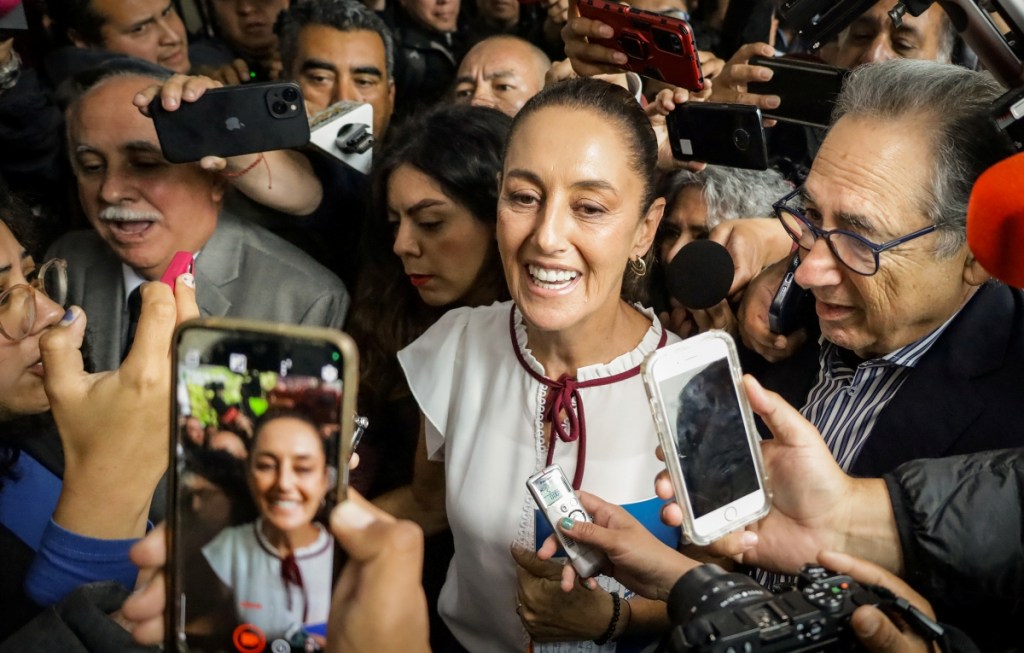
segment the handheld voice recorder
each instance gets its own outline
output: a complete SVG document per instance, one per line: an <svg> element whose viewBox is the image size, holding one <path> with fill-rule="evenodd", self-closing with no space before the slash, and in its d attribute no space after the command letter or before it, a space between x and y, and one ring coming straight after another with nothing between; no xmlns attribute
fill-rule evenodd
<svg viewBox="0 0 1024 653"><path fill-rule="evenodd" d="M553 464L530 477L527 482L527 486L550 525L576 571L584 578L589 578L597 575L608 560L602 552L588 545L576 541L561 532L557 523L567 516L577 522L593 520L580 503L569 481L559 465Z"/></svg>

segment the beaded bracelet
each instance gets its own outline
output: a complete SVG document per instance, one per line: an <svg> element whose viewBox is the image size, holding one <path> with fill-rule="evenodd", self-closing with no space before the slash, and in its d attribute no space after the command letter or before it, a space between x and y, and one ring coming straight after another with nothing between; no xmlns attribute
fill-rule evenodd
<svg viewBox="0 0 1024 653"><path fill-rule="evenodd" d="M610 595L613 601L613 614L607 629L600 638L593 640L596 645L601 646L610 641L614 634L616 629L617 623L620 617L621 605L621 598L617 592L611 592Z"/></svg>

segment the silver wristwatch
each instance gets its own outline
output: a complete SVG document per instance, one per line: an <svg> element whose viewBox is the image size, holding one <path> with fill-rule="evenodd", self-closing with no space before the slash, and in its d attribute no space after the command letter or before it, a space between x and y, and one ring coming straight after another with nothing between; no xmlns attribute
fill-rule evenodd
<svg viewBox="0 0 1024 653"><path fill-rule="evenodd" d="M9 90L17 84L21 71L21 60L17 52L11 49L11 57L7 62L0 66L0 92Z"/></svg>

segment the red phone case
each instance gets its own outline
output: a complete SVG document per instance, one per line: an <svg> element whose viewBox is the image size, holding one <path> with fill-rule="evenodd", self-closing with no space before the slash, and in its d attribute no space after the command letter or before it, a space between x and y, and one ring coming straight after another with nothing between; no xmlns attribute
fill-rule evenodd
<svg viewBox="0 0 1024 653"><path fill-rule="evenodd" d="M668 16L636 9L629 6L603 0L579 0L578 9L581 16L600 21L612 27L616 34L610 39L589 39L593 42L627 54L628 60L623 68L645 76L696 92L704 89L704 81L692 29L686 21Z"/></svg>
<svg viewBox="0 0 1024 653"><path fill-rule="evenodd" d="M160 278L160 281L170 286L173 290L175 286L175 282L177 277L186 272L192 272L194 264L194 259L192 253L185 251L177 251L173 257L168 267Z"/></svg>

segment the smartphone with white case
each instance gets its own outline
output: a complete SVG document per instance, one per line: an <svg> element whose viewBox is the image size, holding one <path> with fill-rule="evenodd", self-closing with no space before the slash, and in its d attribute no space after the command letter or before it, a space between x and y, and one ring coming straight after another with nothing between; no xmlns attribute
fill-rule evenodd
<svg viewBox="0 0 1024 653"><path fill-rule="evenodd" d="M552 528L574 568L581 577L588 578L598 575L602 567L608 562L603 552L588 545L576 541L564 534L558 527L558 522L567 516L576 522L593 521L580 503L569 481L559 465L553 464L530 477L527 482L527 486Z"/></svg>
<svg viewBox="0 0 1024 653"><path fill-rule="evenodd" d="M766 487L759 438L741 381L741 370L734 342L727 333L714 330L657 350L648 356L642 367L642 375L675 494L684 516L683 533L695 544L706 545L729 532L759 519L768 512L770 501Z"/></svg>

